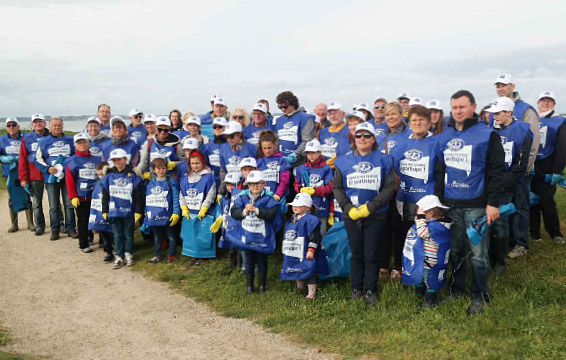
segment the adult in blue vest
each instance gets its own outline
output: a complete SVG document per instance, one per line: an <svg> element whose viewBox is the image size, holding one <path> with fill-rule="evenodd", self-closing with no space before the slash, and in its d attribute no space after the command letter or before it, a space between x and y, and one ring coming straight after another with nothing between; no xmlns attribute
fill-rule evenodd
<svg viewBox="0 0 566 360"><path fill-rule="evenodd" d="M506 178L505 185L505 192L500 195L500 205L513 202L516 208L521 206L520 201L526 201L528 215L528 188L524 189L521 185L525 177L533 137L528 123L514 119L513 112L515 104L509 97L499 97L487 111L493 114L494 120L493 127L500 136L505 153ZM506 271L505 257L514 258L524 255L528 248L528 238L524 235L528 234L528 224L529 218L524 218L520 212L510 215L503 215L495 222L495 238L490 239L490 248L492 268L495 274L502 274ZM512 246L512 250L508 253L508 246Z"/></svg>
<svg viewBox="0 0 566 360"><path fill-rule="evenodd" d="M11 167L16 167L15 172L17 181L17 170L22 140L23 136L20 130L19 120L14 117L10 117L6 119L6 135L0 137L0 161L2 164L2 175L6 180L10 173ZM18 224L18 213L13 208L13 204L11 196L9 191L9 201L8 203L11 222L11 226L8 230L9 233L17 231L19 229ZM30 203L25 211L29 230L34 231L33 219L31 209L31 205ZM26 198L28 197L22 190L21 194ZM27 200L23 198L21 199L25 202L29 203L29 197Z"/></svg>
<svg viewBox="0 0 566 360"><path fill-rule="evenodd" d="M226 118L220 118L215 118L212 126L214 135L213 140L203 146L203 152L205 155L207 164L213 172L217 179L220 175L221 164L220 163L220 149L221 145L227 142L226 138L223 134L227 124Z"/></svg>
<svg viewBox="0 0 566 360"><path fill-rule="evenodd" d="M265 99L261 99L256 102L258 103L263 104L265 107L267 111L266 114L267 119L269 124L272 125L273 123L273 117L271 113L270 112L270 106L269 101L268 101Z"/></svg>
<svg viewBox="0 0 566 360"><path fill-rule="evenodd" d="M533 192L540 197L540 202L531 208L530 223L531 239L541 240L541 226L540 217L542 212L545 228L555 243L564 243L564 238L560 228L560 223L555 200L556 186L566 165L566 121L564 117L558 115L554 110L555 98L552 92L543 92L539 97L539 110L541 114L540 135L540 146L535 164L535 171L531 187Z"/></svg>
<svg viewBox="0 0 566 360"><path fill-rule="evenodd" d="M301 164L304 160L304 156L303 152L307 142L314 138L314 133L315 129L314 122L314 116L306 113L303 109L299 107L299 99L290 91L285 91L277 95L276 101L283 114L275 120L275 130L280 140L280 151L285 155L287 160L292 164L296 163Z"/></svg>
<svg viewBox="0 0 566 360"><path fill-rule="evenodd" d="M314 110L315 115L318 117L318 123L319 125L317 126L318 130L319 131L326 127L330 127L330 122L327 117L328 113L328 107L327 105L323 103L318 103L320 104L317 104Z"/></svg>
<svg viewBox="0 0 566 360"><path fill-rule="evenodd" d="M370 122L376 130L376 135L381 130L385 132L388 128L385 119L385 106L388 102L385 98L381 96L377 96L374 101L373 112L374 118Z"/></svg>
<svg viewBox="0 0 566 360"><path fill-rule="evenodd" d="M145 141L153 137L157 132L156 122L157 116L154 114L147 114L144 116L144 120L143 122L146 129L146 137Z"/></svg>
<svg viewBox="0 0 566 360"><path fill-rule="evenodd" d="M108 136L110 136L111 128L110 120L111 118L111 109L109 105L105 104L100 104L97 109L97 117L100 119L101 123L101 132L102 132Z"/></svg>
<svg viewBox="0 0 566 360"><path fill-rule="evenodd" d="M59 240L61 216L61 206L60 199L62 196L65 213L65 228L69 237L77 238L78 234L75 229L76 224L73 206L68 196L67 190L64 179L64 166L62 160L74 155L75 151L73 137L63 134L63 120L59 117L52 117L49 122L49 126L51 134L39 140L35 161L36 166L43 172L45 180L45 187L48 195L51 232L51 240Z"/></svg>
<svg viewBox="0 0 566 360"><path fill-rule="evenodd" d="M97 178L96 166L101 162L101 157L92 155L89 150L89 140L87 135L83 133L79 133L74 136L74 141L77 152L66 161L66 169L65 180L69 199L76 210L79 244L79 248L85 253L90 253L94 251L89 247L88 235L88 228L90 213L92 194Z"/></svg>
<svg viewBox="0 0 566 360"><path fill-rule="evenodd" d="M97 117L91 117L87 120L87 124L86 133L90 144L89 147L89 151L93 157L94 156L99 157L101 160L103 155L102 151L103 143L110 138L105 133L101 131L101 120Z"/></svg>
<svg viewBox="0 0 566 360"><path fill-rule="evenodd" d="M374 117L369 105L367 103L363 102L359 102L353 105L353 111L358 111L362 112L365 116L366 121L374 122Z"/></svg>
<svg viewBox="0 0 566 360"><path fill-rule="evenodd" d="M141 146L145 140L147 134L145 127L142 123L143 115L144 115L142 111L135 109L129 111L129 116L131 123L128 127L128 134L132 140Z"/></svg>
<svg viewBox="0 0 566 360"><path fill-rule="evenodd" d="M117 148L123 149L127 155L127 164L135 166L139 163L139 145L129 137L126 123L120 116L113 116L110 122L111 130L112 134L110 139L102 143L103 160L108 162L111 167L114 166L112 161L110 158L110 153Z"/></svg>
<svg viewBox="0 0 566 360"><path fill-rule="evenodd" d="M443 111L442 104L439 100L431 100L426 103L426 107L430 110L431 114L431 118L430 131L435 135L443 132L445 125L444 115Z"/></svg>
<svg viewBox="0 0 566 360"><path fill-rule="evenodd" d="M222 182L227 173L236 173L240 171L239 164L242 159L248 157L257 158L257 150L256 146L247 142L244 138L241 124L235 121L231 121L227 123L223 134L228 141L220 146L220 163L221 167L220 172L220 181ZM225 194L225 186L222 186L220 190L220 194Z"/></svg>
<svg viewBox="0 0 566 360"><path fill-rule="evenodd" d="M244 138L250 143L254 145L258 146L259 137L261 130L272 130L272 127L267 118L268 112L267 108L263 103L258 103L254 105L252 112L252 119L251 123L247 126L243 128Z"/></svg>
<svg viewBox="0 0 566 360"><path fill-rule="evenodd" d="M451 96L451 118L445 131L437 136L436 152L439 157L436 171L436 194L446 206L451 207L448 216L454 220L451 230L452 238L450 256L453 270L450 291L451 297L465 296L468 257L470 258L473 273L472 290L473 302L468 309L468 314L482 313L485 304L490 302L490 290L488 282L489 270L489 261L487 233L478 245L474 245L469 239L466 233L466 228L473 220L486 215L489 225L499 218L499 196L504 191L505 177L505 156L500 137L495 131L478 123L477 106L473 94L466 90L460 90Z"/></svg>
<svg viewBox="0 0 566 360"><path fill-rule="evenodd" d="M210 103L211 109L207 113L200 117L202 122L203 120L205 124L207 124L212 123L213 119L217 117L214 112L215 108L215 104L214 104L217 97L223 97L216 94L213 94L210 99Z"/></svg>
<svg viewBox="0 0 566 360"><path fill-rule="evenodd" d="M213 119L220 117L225 118L228 123L230 116L230 112L226 111L228 110L227 103L224 97L219 95L215 97L212 105L213 111L206 114L201 117L201 129L203 134L209 137L212 137L213 133L211 130L211 124L213 123Z"/></svg>
<svg viewBox="0 0 566 360"><path fill-rule="evenodd" d="M338 157L335 162L335 173L333 181L333 193L343 211L345 224L352 255L351 265L352 295L353 300L361 299L365 285L365 298L367 303L372 306L376 305L377 301L376 293L378 280L378 268L379 264L378 243L384 235L386 227L386 212L395 189L395 176L393 168L393 158L389 155L379 152L374 134L375 130L371 124L366 122L359 125L355 132L355 149L345 155Z"/></svg>
<svg viewBox="0 0 566 360"><path fill-rule="evenodd" d="M186 132L174 132L179 135L182 144L188 138L192 138L196 139L198 143L200 148L209 142L209 138L205 135L201 135L201 119L197 116L191 116L186 119L185 126Z"/></svg>
<svg viewBox="0 0 566 360"><path fill-rule="evenodd" d="M38 140L48 135L49 131L46 128L45 117L41 114L33 114L31 117L31 124L33 131L24 136L21 142L20 154L18 168L20 184L23 188L29 186L32 193L32 200L33 214L35 221L35 236L43 235L45 228L45 219L43 211L43 207L44 177L42 172L35 166L35 157L37 150Z"/></svg>
<svg viewBox="0 0 566 360"><path fill-rule="evenodd" d="M345 114L340 104L336 102L329 103L328 117L331 125L320 130L318 137L321 147L322 154L324 158L330 165L333 164L336 157L343 155L350 151L350 141L348 136L349 130L346 124L344 116ZM360 111L359 116L365 116Z"/></svg>
<svg viewBox="0 0 566 360"><path fill-rule="evenodd" d="M184 154L182 146L179 137L171 132L171 121L165 116L161 116L156 119L157 133L153 138L145 141L140 151L140 159L139 163L135 169L138 174L144 174L143 176L144 180L149 180L149 171L150 163L156 158L164 158L167 162L168 171L174 170L178 162L182 161Z"/></svg>
<svg viewBox="0 0 566 360"><path fill-rule="evenodd" d="M403 110L402 112L402 116L403 118L407 118L410 105L411 96L406 92L403 92L398 95L397 100L401 105Z"/></svg>

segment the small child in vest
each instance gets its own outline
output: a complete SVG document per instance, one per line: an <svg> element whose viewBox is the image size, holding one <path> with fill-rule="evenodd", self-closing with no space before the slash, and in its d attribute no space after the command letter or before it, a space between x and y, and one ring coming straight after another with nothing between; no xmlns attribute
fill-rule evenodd
<svg viewBox="0 0 566 360"><path fill-rule="evenodd" d="M104 173L109 165L107 162L103 161L97 165L96 170L98 178L93 188L88 228L88 230L99 234L99 241L101 246L103 246L106 255L103 261L107 263L114 261L113 248L113 244L114 240L112 230L112 225L103 217L102 206L103 186L101 180L104 176Z"/></svg>
<svg viewBox="0 0 566 360"><path fill-rule="evenodd" d="M135 262L132 254L133 248L133 243L134 225L139 224L140 219L142 219L144 210L144 200L143 183L142 179L135 174L131 165L127 165L127 153L122 148L118 148L111 151L109 158L113 162L114 166L109 168L102 181L103 186L102 209L104 219L108 220L112 225L112 231L114 234L114 245L116 253L116 258L112 269L118 269L125 265L132 266Z"/></svg>
<svg viewBox="0 0 566 360"><path fill-rule="evenodd" d="M297 288L305 293L308 285L308 293L305 298L315 299L317 288L317 273L328 274L328 265L326 255L322 247L322 237L320 232L321 222L315 215L316 210L310 195L306 193L298 193L290 204L294 214L290 220L285 224L284 239L282 244L283 262L280 277L281 280L296 280Z"/></svg>
<svg viewBox="0 0 566 360"><path fill-rule="evenodd" d="M274 193L275 197L278 201L288 195L289 189L289 184L290 176L289 172L292 167L285 158L282 152L278 151L278 139L274 132L269 130L262 130L259 135L257 168L262 171L266 184L266 189Z"/></svg>
<svg viewBox="0 0 566 360"><path fill-rule="evenodd" d="M162 245L164 241L168 240L169 246L168 264L174 262L176 253L176 235L175 226L180 218L179 191L179 187L176 180L171 178L167 174L167 163L165 159L161 158L156 158L151 162L152 170L157 176L147 184L145 202L145 215L144 224L149 226L154 236L154 241L155 249L154 256L148 262L155 264L161 261Z"/></svg>

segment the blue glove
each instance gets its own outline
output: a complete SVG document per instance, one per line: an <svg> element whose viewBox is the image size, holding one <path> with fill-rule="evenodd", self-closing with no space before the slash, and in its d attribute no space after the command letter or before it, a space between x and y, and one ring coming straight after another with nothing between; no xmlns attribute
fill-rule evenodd
<svg viewBox="0 0 566 360"><path fill-rule="evenodd" d="M292 164L293 163L297 161L297 155L293 152L291 153L284 158L288 161L288 162Z"/></svg>
<svg viewBox="0 0 566 360"><path fill-rule="evenodd" d="M18 158L14 156L2 155L4 156L0 156L0 162L4 163L5 164L9 164L15 162L17 159Z"/></svg>
<svg viewBox="0 0 566 360"><path fill-rule="evenodd" d="M553 186L557 184L561 181L562 177L561 174L546 174L545 179L546 182L548 182Z"/></svg>
<svg viewBox="0 0 566 360"><path fill-rule="evenodd" d="M533 167L529 173L530 176L534 176L535 174L535 170Z"/></svg>

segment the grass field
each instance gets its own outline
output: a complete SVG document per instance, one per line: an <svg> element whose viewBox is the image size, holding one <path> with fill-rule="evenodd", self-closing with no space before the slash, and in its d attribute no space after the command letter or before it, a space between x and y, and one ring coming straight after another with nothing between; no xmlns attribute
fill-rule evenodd
<svg viewBox="0 0 566 360"><path fill-rule="evenodd" d="M347 358L374 357L385 359L566 359L566 245L554 245L546 235L541 242L533 244L528 254L516 261L509 261L508 271L503 277L490 277L490 283L493 294L493 303L483 315L470 317L465 314L469 301L461 299L427 310L417 311L418 302L412 288L389 281L380 283L379 304L374 308L368 308L364 302L349 301L350 290L349 281L345 279L322 283L317 301L308 301L296 292L294 282L277 280L281 264L281 255L270 256L267 294L245 296L245 276L227 272L228 259L212 260L197 266L189 264L189 258L180 255L174 265L146 263L152 255L152 249L147 246L137 251L138 262L134 269L158 280L167 282L180 292L208 305L214 310L226 316L251 319L273 332L283 334L292 340ZM560 189L557 197L563 225L566 221L566 191Z"/></svg>
<svg viewBox="0 0 566 360"><path fill-rule="evenodd" d="M0 360L29 360L33 358L26 355L5 352L1 350L0 351ZM11 337L8 330L4 328L0 327L0 348L6 345L11 341Z"/></svg>

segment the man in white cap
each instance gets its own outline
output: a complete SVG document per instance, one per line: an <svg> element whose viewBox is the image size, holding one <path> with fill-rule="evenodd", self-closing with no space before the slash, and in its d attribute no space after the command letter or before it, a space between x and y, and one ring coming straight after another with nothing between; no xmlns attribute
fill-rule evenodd
<svg viewBox="0 0 566 360"><path fill-rule="evenodd" d="M374 119L370 121L376 130L377 131L386 132L388 128L385 119L385 106L388 102L384 97L378 96L374 102L374 106L373 111Z"/></svg>
<svg viewBox="0 0 566 360"><path fill-rule="evenodd" d="M268 121L268 111L266 106L262 103L258 103L253 106L252 112L252 122L247 126L243 129L244 137L247 141L257 146L260 146L259 141L259 136L261 131L266 130L273 130L271 125Z"/></svg>
<svg viewBox="0 0 566 360"><path fill-rule="evenodd" d="M19 120L14 117L8 117L5 122L7 134L0 137L0 161L2 164L2 176L7 180L10 173L10 169L14 166L15 172L12 176L17 180L18 176L17 170L22 140L23 136L20 130ZM9 199L8 203L11 222L11 226L8 230L9 234L18 230L18 213L22 208L14 209L14 203L12 199L12 193L22 206L27 206L25 211L29 230L34 231L33 219L31 211L31 204L25 192L18 190L15 185L12 189L11 182L7 182Z"/></svg>
<svg viewBox="0 0 566 360"><path fill-rule="evenodd" d="M157 132L156 122L157 116L154 114L145 114L143 123L146 130L146 140L154 136Z"/></svg>
<svg viewBox="0 0 566 360"><path fill-rule="evenodd" d="M146 138L147 133L145 128L142 123L143 115L144 115L142 111L135 109L129 111L129 116L131 123L128 127L128 133L131 139L135 141L139 145L143 144Z"/></svg>
<svg viewBox="0 0 566 360"><path fill-rule="evenodd" d="M101 131L107 135L108 136L110 136L110 129L111 109L109 105L105 104L100 104L97 109L97 116L100 120L101 124Z"/></svg>
<svg viewBox="0 0 566 360"><path fill-rule="evenodd" d="M220 95L214 95L211 98L211 103L212 111L210 111L206 114L201 117L201 125L208 125L212 123L214 119L218 117L224 117L228 122L230 118L230 114L227 110L227 103L224 97Z"/></svg>
<svg viewBox="0 0 566 360"><path fill-rule="evenodd" d="M544 91L539 94L539 98L537 103L539 116L542 118L549 118L555 116L559 116L561 115L555 112L556 99L554 93L551 91Z"/></svg>
<svg viewBox="0 0 566 360"><path fill-rule="evenodd" d="M327 117L328 109L327 105L323 103L318 103L320 104L317 104L314 110L314 112L319 118L321 127L323 128L325 127L329 127L331 124Z"/></svg>
<svg viewBox="0 0 566 360"><path fill-rule="evenodd" d="M318 138L320 142L322 154L325 160L332 166L335 158L349 151L350 146L348 137L349 131L344 118L344 112L341 108L342 106L337 102L331 102L328 108L328 115L330 126L321 129ZM362 115L364 115L360 112L358 113Z"/></svg>
<svg viewBox="0 0 566 360"><path fill-rule="evenodd" d="M411 98L409 94L405 92L403 92L398 95L397 100L402 106L404 111L403 116L404 117L406 118L409 110L410 105L410 100Z"/></svg>
<svg viewBox="0 0 566 360"><path fill-rule="evenodd" d="M139 162L139 152L140 146L129 137L127 126L125 120L118 116L113 116L110 122L111 132L111 138L107 141L102 143L101 146L103 154L103 160L108 162L110 166L113 166L113 162L110 158L110 154L114 149L121 148L126 152L128 160L128 164L132 164L132 166L136 166Z"/></svg>
<svg viewBox="0 0 566 360"><path fill-rule="evenodd" d="M22 187L29 185L32 193L32 201L33 213L35 221L35 233L38 237L44 233L46 224L42 206L44 187L44 177L42 172L35 166L35 157L38 145L38 140L50 134L46 127L45 117L41 114L34 114L31 117L33 131L25 135L21 142L20 153L18 165L19 179Z"/></svg>
<svg viewBox="0 0 566 360"><path fill-rule="evenodd" d="M165 116L160 116L156 119L157 133L153 138L151 138L145 141L140 151L140 160L135 170L139 174L143 174L144 180L149 180L150 176L149 170L151 161L158 157L164 158L167 162L167 167L170 172L175 168L178 162L184 158L183 148L178 135L171 133L171 123L169 118Z"/></svg>
<svg viewBox="0 0 566 360"><path fill-rule="evenodd" d="M207 159L207 163L213 172L216 177L220 177L220 149L221 145L227 142L226 138L223 134L227 124L226 118L220 117L214 119L212 124L213 134L214 135L213 140L204 145L202 150L204 154Z"/></svg>
<svg viewBox="0 0 566 360"><path fill-rule="evenodd" d="M227 173L239 172L239 165L242 159L247 158L255 158L257 155L257 147L254 145L246 141L243 136L243 131L240 123L232 121L227 123L223 134L228 141L220 146L220 163L221 167L220 174L220 180L222 181ZM220 193L223 194L224 187L221 187Z"/></svg>

